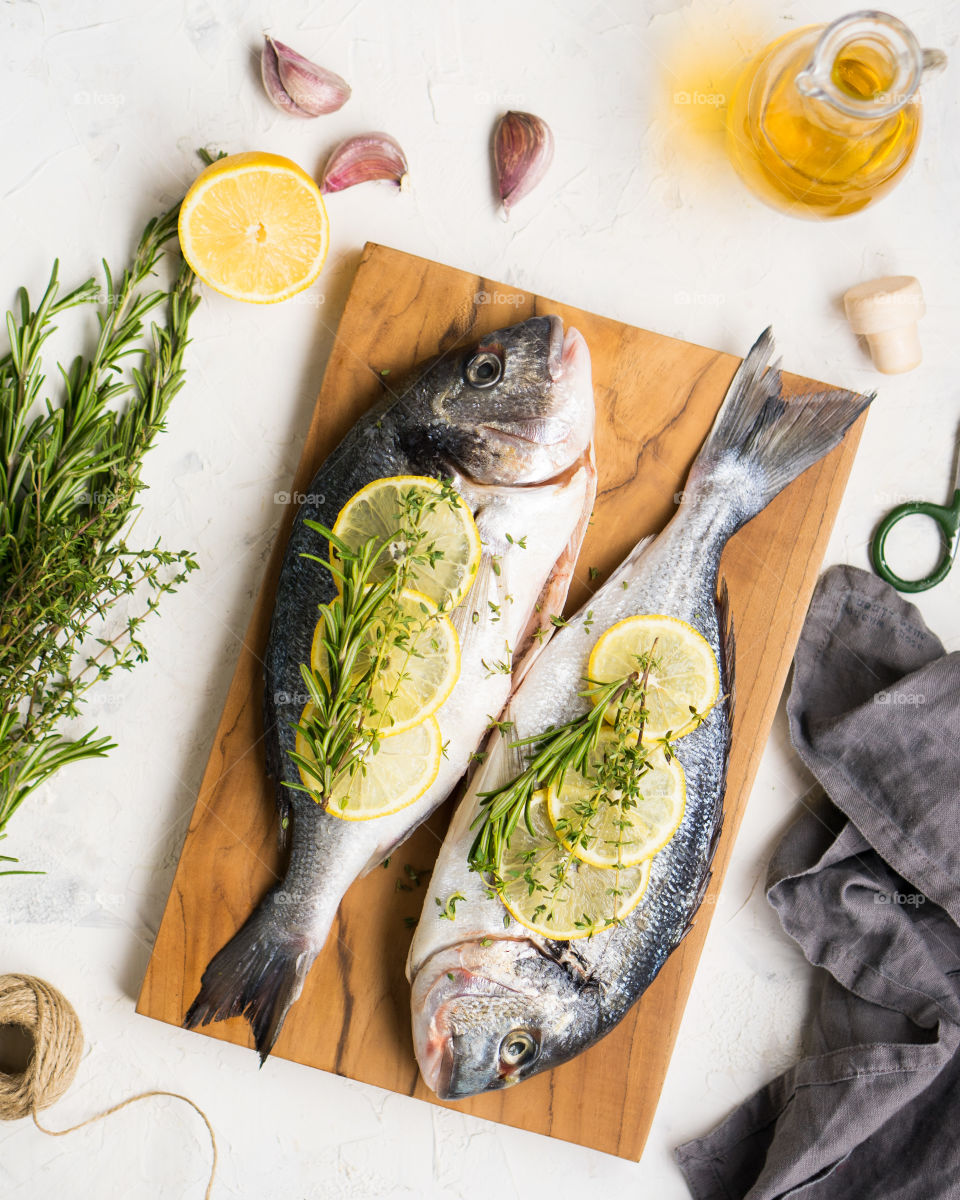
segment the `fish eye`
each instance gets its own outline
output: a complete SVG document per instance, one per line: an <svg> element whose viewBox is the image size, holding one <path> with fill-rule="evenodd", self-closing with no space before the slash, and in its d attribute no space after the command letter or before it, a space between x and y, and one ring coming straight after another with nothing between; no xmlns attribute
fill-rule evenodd
<svg viewBox="0 0 960 1200"><path fill-rule="evenodd" d="M503 364L500 356L491 351L480 351L467 361L464 367L463 374L467 383L476 388L488 388L493 386L501 379L503 372Z"/></svg>
<svg viewBox="0 0 960 1200"><path fill-rule="evenodd" d="M500 1060L506 1067L515 1067L531 1061L536 1055L539 1049L536 1041L532 1035L525 1030L519 1029L510 1032L503 1040L500 1047Z"/></svg>

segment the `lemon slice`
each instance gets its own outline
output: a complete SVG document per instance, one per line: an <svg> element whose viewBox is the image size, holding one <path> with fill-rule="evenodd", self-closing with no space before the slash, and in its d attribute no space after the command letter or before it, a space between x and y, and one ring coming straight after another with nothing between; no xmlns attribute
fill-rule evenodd
<svg viewBox="0 0 960 1200"><path fill-rule="evenodd" d="M681 822L685 803L685 774L675 757L668 760L662 748L655 747L647 758L629 758L625 773L631 782L629 788L612 792L606 798L594 772L617 744L617 737L608 732L602 734L594 755L589 776L570 770L565 773L561 786L551 785L546 793L550 820L563 845L584 862L603 868L634 866L651 857L667 844Z"/></svg>
<svg viewBox="0 0 960 1200"><path fill-rule="evenodd" d="M344 774L334 785L326 807L330 815L346 820L361 821L392 814L413 803L424 794L437 778L441 759L441 730L435 719L429 717L405 733L380 740L377 753L371 753L350 779ZM315 759L309 744L298 729L296 737L296 752L308 760ZM306 788L317 788L317 780L300 766L300 776ZM309 719L314 705L309 701L301 717L301 725Z"/></svg>
<svg viewBox="0 0 960 1200"><path fill-rule="evenodd" d="M590 936L616 925L638 905L646 888L650 871L649 859L629 868L600 868L584 862L573 855L558 840L550 820L545 792L542 788L531 798L529 816L536 835L531 834L523 819L519 821L503 854L499 895L510 914L523 926L554 940L572 940Z"/></svg>
<svg viewBox="0 0 960 1200"><path fill-rule="evenodd" d="M228 156L207 167L192 184L181 205L178 226L181 247L187 263L202 280L217 291L235 299L258 303L271 303L284 300L308 287L320 274L329 246L329 222L318 184L291 159L268 153L249 152Z"/></svg>
<svg viewBox="0 0 960 1200"><path fill-rule="evenodd" d="M419 547L421 553L431 550L440 556L431 564L413 564L409 584L445 609L455 607L465 595L475 576L481 559L481 541L471 510L456 493L444 496L441 483L435 478L416 476L397 476L373 481L355 494L342 509L333 527L334 534L354 550L370 538L388 539L373 575L374 581L383 578L388 567L410 553L411 549L401 538L395 538L404 508L405 499L419 499L424 505L417 527L424 535Z"/></svg>
<svg viewBox="0 0 960 1200"><path fill-rule="evenodd" d="M364 719L367 726L376 726L381 737L401 735L437 711L452 691L460 672L460 650L458 637L451 622L428 597L409 588L400 594L398 605L385 604L371 626L368 644L359 652L354 669L354 679L364 675L377 660L379 653L383 654L370 688L370 696L376 712ZM311 653L311 666L327 679L327 656L323 644L324 624L322 620L316 626Z"/></svg>
<svg viewBox="0 0 960 1200"><path fill-rule="evenodd" d="M645 695L646 719L643 733L644 741L669 736L678 738L694 729L697 723L691 716L691 707L702 715L714 704L719 694L720 680L716 658L709 644L698 631L684 621L665 615L638 615L626 619L610 627L595 644L588 663L588 678L601 684L626 676L638 669L638 656L648 653L656 640ZM616 709L612 704L604 718L611 722L615 719Z"/></svg>

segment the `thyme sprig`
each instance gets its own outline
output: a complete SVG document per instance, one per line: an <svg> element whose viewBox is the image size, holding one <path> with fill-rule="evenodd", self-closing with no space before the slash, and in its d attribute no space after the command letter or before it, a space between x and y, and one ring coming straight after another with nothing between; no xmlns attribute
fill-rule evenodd
<svg viewBox="0 0 960 1200"><path fill-rule="evenodd" d="M119 669L128 670L148 656L139 632L146 616L157 609L161 595L175 591L197 565L190 551L132 547L123 536L139 506L142 460L164 425L165 414L181 386L189 320L198 303L192 271L183 263L170 290L144 287L177 229L178 206L146 224L131 265L118 276L103 262L103 286L93 277L68 293L61 293L58 260L37 308L21 287L18 311L6 314L9 349L0 358L0 731L0 837L25 798L65 764L105 755L115 744L94 729L76 738L68 736L65 723L77 715L89 689ZM98 335L92 352L58 368L59 388L47 396L41 351L62 313L86 305L97 305ZM117 605L145 592L143 604L116 629L110 619ZM126 371L128 361L139 354L140 362Z"/></svg>
<svg viewBox="0 0 960 1200"><path fill-rule="evenodd" d="M407 675L411 657L422 655L423 639L447 605L433 609L423 604L416 613L402 610L400 597L418 570L431 569L444 556L430 536L425 519L440 506L461 503L451 480L441 480L439 492L413 487L401 493L396 529L381 538L370 538L354 550L324 525L308 519L307 526L328 540L330 551L326 559L309 553L302 556L325 566L340 583L339 595L319 607L323 659L320 669L301 663L301 675L313 705L294 727L310 748L310 756L291 750L291 757L310 782L285 786L310 794L316 802L327 807L336 789L340 808L348 807L351 786L358 773L364 774L370 757L379 753L381 738L394 722L392 708ZM375 700L373 691L389 658L397 674L392 688Z"/></svg>

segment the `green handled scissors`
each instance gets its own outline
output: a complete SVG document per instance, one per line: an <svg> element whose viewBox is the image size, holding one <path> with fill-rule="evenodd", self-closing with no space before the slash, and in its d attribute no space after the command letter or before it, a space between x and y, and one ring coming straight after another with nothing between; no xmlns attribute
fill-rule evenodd
<svg viewBox="0 0 960 1200"><path fill-rule="evenodd" d="M878 575L898 590L907 593L915 593L929 589L943 581L951 569L960 548L960 461L958 461L951 503L943 505L919 501L904 503L892 509L880 523L875 532L871 549L873 565ZM884 551L886 539L893 527L904 518L913 515L920 515L932 519L937 525L942 538L943 554L938 564L929 575L915 580L905 580L893 572L887 564Z"/></svg>

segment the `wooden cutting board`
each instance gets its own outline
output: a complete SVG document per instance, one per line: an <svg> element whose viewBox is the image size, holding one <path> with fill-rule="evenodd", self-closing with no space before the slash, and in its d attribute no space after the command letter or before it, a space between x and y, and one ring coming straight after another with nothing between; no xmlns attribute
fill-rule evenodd
<svg viewBox="0 0 960 1200"><path fill-rule="evenodd" d="M316 469L364 410L382 395L383 383L425 358L537 313L555 313L582 331L592 352L597 409L598 500L568 601L571 612L603 581L639 538L663 528L738 363L738 358L613 321L379 245L367 244L345 308L291 492L304 494ZM731 540L722 559L737 632L737 703L724 826L710 890L695 927L630 1014L608 1037L572 1062L514 1088L446 1106L637 1160L644 1146L715 902L786 676L860 435L860 422L836 451L807 472ZM264 775L261 663L281 558L294 511L289 507L244 641L138 1003L138 1012L179 1026L210 958L237 930L278 875L273 788ZM420 1079L413 1053L404 962L412 932L407 925L432 898L427 876L449 818L449 804L379 868L353 885L273 1054L438 1104ZM247 1022L237 1018L200 1029L205 1035L252 1047ZM787 393L811 390L811 381L785 375ZM251 1051L249 1087L257 1087L257 1059ZM421 875L416 887L406 865ZM600 568L591 582L587 566Z"/></svg>

